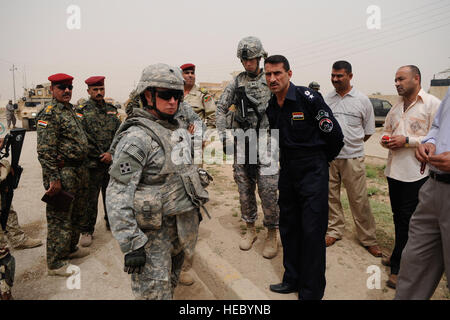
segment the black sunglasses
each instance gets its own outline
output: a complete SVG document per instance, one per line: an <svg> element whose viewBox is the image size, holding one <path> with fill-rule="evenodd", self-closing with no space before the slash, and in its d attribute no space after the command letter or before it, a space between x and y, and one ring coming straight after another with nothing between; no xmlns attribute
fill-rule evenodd
<svg viewBox="0 0 450 320"><path fill-rule="evenodd" d="M162 99L167 101L171 99L172 97L176 100L178 100L182 98L183 94L183 92L179 90L169 89L171 90L166 90L162 91L156 90L157 96Z"/></svg>
<svg viewBox="0 0 450 320"><path fill-rule="evenodd" d="M56 86L58 87L57 88L64 91L64 90L68 89L71 90L73 89L73 85L60 84Z"/></svg>

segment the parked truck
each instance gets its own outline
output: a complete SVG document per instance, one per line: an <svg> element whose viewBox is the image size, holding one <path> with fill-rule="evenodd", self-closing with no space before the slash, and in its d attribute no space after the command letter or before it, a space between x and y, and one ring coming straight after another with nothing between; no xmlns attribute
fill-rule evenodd
<svg viewBox="0 0 450 320"><path fill-rule="evenodd" d="M46 102L50 102L52 99L52 94L50 90L50 83L43 84L38 84L35 88L29 89L24 89L24 94L22 98L18 102L18 117L22 122L22 127L27 130L36 130L36 116L39 111L43 108Z"/></svg>

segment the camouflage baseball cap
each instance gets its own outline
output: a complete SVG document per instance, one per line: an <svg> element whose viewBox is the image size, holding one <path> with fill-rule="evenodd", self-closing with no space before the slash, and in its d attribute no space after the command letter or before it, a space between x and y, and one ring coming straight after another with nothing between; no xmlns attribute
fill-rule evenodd
<svg viewBox="0 0 450 320"><path fill-rule="evenodd" d="M143 71L141 77L136 89L137 94L141 94L146 88L151 87L155 87L171 89L179 90L184 91L184 80L181 73L180 69L176 67L172 67L166 64L159 63L146 67Z"/></svg>
<svg viewBox="0 0 450 320"><path fill-rule="evenodd" d="M264 49L261 42L258 38L251 36L241 39L238 45L237 52L237 57L240 59L247 59L245 60L261 57L267 58L267 53Z"/></svg>

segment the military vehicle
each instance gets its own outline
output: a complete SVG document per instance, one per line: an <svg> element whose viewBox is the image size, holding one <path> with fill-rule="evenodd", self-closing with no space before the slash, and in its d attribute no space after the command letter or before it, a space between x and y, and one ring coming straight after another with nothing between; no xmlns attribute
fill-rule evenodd
<svg viewBox="0 0 450 320"><path fill-rule="evenodd" d="M46 102L50 102L52 99L52 94L50 90L50 83L43 84L38 84L35 88L29 89L24 88L24 94L22 98L18 102L18 117L22 122L22 127L27 130L36 130L36 116L39 111L43 108Z"/></svg>

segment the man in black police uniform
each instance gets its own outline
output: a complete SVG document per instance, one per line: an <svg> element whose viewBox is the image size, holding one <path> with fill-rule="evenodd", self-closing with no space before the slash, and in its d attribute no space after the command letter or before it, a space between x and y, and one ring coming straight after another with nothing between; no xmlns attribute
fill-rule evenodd
<svg viewBox="0 0 450 320"><path fill-rule="evenodd" d="M343 135L339 124L322 98L309 88L296 86L289 81L292 75L287 59L283 56L277 55L265 59L265 76L269 88L273 94L266 112L268 116L271 129L279 129L280 160L281 168L279 182L279 201L280 213L279 228L283 249L283 263L285 270L282 283L270 285L270 290L279 293L298 292L299 299L306 300L322 299L325 288L325 265L326 249L324 237L326 233L328 220L328 164L339 152L343 145Z"/></svg>

